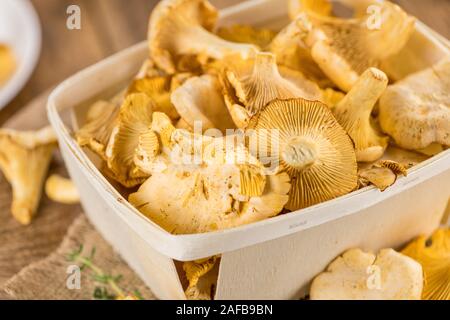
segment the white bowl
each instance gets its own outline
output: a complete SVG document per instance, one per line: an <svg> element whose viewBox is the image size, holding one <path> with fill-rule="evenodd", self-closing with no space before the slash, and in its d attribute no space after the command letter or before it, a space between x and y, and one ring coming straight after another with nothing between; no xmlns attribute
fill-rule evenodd
<svg viewBox="0 0 450 320"><path fill-rule="evenodd" d="M11 48L17 61L17 68L11 78L2 86L0 86L0 109L6 106L20 91L25 85L31 76L37 64L41 48L41 28L38 17L30 1L26 0L0 0L0 43L5 43Z"/></svg>

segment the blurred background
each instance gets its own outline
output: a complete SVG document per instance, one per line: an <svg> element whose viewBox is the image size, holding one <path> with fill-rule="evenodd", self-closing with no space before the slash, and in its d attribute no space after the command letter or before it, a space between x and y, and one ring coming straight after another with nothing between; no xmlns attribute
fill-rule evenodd
<svg viewBox="0 0 450 320"><path fill-rule="evenodd" d="M0 111L0 126L10 117L22 107L38 95L46 91L74 73L110 55L146 38L148 17L152 9L158 1L152 0L31 0L40 18L43 34L43 40L41 56L37 67L32 77L18 96L4 109ZM446 37L450 38L450 0L394 0L410 13L415 16ZM81 8L82 26L81 30L67 30L66 25L67 16L66 11L68 6L73 4L77 5ZM211 0L216 6L222 7L241 2L236 0Z"/></svg>

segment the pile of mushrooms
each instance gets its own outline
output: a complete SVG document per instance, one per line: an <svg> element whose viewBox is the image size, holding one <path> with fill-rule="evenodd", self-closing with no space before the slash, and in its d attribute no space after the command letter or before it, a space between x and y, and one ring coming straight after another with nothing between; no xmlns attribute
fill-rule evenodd
<svg viewBox="0 0 450 320"><path fill-rule="evenodd" d="M148 38L149 56L129 86L115 97L95 102L87 113L85 123L74 135L80 146L90 150L102 163L101 171L127 195L131 204L167 231L176 234L194 234L241 226L305 208L340 197L372 184L384 192L413 166L450 147L450 56L427 69L402 79L389 78L389 70L382 70L386 60L397 55L407 43L413 31L415 20L392 2L373 0L346 0L341 2L354 12L351 18L337 17L331 0L289 0L291 22L281 31L241 25L217 27L218 11L206 0L164 0L159 2L150 17ZM421 261L430 285L425 289L425 297L435 296L435 280L446 275L440 265L448 267L448 232L444 251L423 248L423 238L407 249L403 255L392 250L381 251L378 255L352 250L339 257L313 284L311 298L420 298L422 291L422 267L408 256ZM44 185L48 196L63 203L75 203L79 196L69 180L56 176L45 179L56 140L51 129L34 132L0 131L0 167L13 189L12 213L20 223L28 224L36 212ZM211 298L213 284L208 277L217 273L218 257L184 264L188 283L187 296L194 298ZM380 290L374 293L360 288L363 273L370 267L381 269L388 277L383 279ZM377 6L379 13L377 22L368 12L368 6ZM442 247L444 235L438 234L433 239ZM406 283L402 288L395 288L394 278Z"/></svg>
<svg viewBox="0 0 450 320"><path fill-rule="evenodd" d="M218 11L206 0L164 0L159 3L151 14L148 33L149 57L124 93L108 101L99 101L92 106L84 126L75 134L79 144L90 149L103 161L102 172L127 190L131 204L166 230L175 234L203 233L239 226L301 209L334 199L371 184L384 191L407 173L410 167L426 159L431 149L443 151L449 144L450 128L448 89L449 63L442 62L433 68L389 86L389 76L382 69L383 61L399 52L411 36L415 20L389 1L344 1L355 13L350 19L334 15L331 1L290 0L289 4L292 22L280 31L241 25L217 27ZM379 5L379 25L373 26L365 9L371 5ZM432 88L414 87L424 78L432 83ZM422 125L416 134L410 127L414 120Z"/></svg>

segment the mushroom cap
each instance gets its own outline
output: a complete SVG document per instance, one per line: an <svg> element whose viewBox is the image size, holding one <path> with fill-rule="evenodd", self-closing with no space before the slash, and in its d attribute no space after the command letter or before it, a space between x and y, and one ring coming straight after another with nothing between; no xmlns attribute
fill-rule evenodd
<svg viewBox="0 0 450 320"><path fill-rule="evenodd" d="M388 78L382 71L375 68L370 68L361 75L358 80L348 94L337 104L333 110L334 115L338 121L351 137L355 145L357 162L372 162L382 157L388 145L389 138L385 136L381 136L373 126L372 112L378 100L386 89L388 84Z"/></svg>
<svg viewBox="0 0 450 320"><path fill-rule="evenodd" d="M290 186L288 177L284 172L266 177L264 167L254 158L250 156L244 147L238 145L235 150L223 150L224 138L206 139L201 152L201 163L185 164L170 163L166 171L154 173L141 187L139 191L129 196L129 201L144 214L169 232L176 234L188 234L209 232L238 226L258 221L275 216L281 212L288 199L287 194ZM189 141L182 141L184 137L179 135L177 144L181 150L185 150L185 156L193 156L198 150L189 148Z"/></svg>
<svg viewBox="0 0 450 320"><path fill-rule="evenodd" d="M170 74L176 73L176 61L178 57L185 55L201 56L205 61L208 58L221 59L230 54L239 53L242 57L246 58L254 54L259 49L253 45L233 43L224 40L210 32L214 27L217 21L218 13L216 9L206 0L164 0L159 2L153 11L150 19L148 40L149 38L150 55L158 67Z"/></svg>
<svg viewBox="0 0 450 320"><path fill-rule="evenodd" d="M119 106L113 103L105 101L98 101L91 106L85 123L82 128L77 131L76 134L77 143L82 147L87 147L103 159L106 160L106 150L119 113Z"/></svg>
<svg viewBox="0 0 450 320"><path fill-rule="evenodd" d="M311 26L308 20L303 16L299 16L281 31L277 35L272 41L269 48L271 53L277 56L277 63L288 68L302 72L307 78L315 82L321 87L326 87L333 86L333 84L319 67L312 57L310 48L308 44L308 37L311 31Z"/></svg>
<svg viewBox="0 0 450 320"><path fill-rule="evenodd" d="M157 68L156 64L155 63L151 58L147 58L142 65L139 71L136 76L136 79L150 78L163 76L167 76L167 74L163 71Z"/></svg>
<svg viewBox="0 0 450 320"><path fill-rule="evenodd" d="M214 293L214 289L217 283L219 259L216 255L208 259L183 263L183 269L186 275L188 282L188 287L185 292L188 300L212 300Z"/></svg>
<svg viewBox="0 0 450 320"><path fill-rule="evenodd" d="M58 175L54 174L49 177L46 181L45 186L45 191L47 196L52 200L59 203L68 204L76 204L80 202L80 196L78 191L74 183L70 179L64 178Z"/></svg>
<svg viewBox="0 0 450 320"><path fill-rule="evenodd" d="M353 144L349 137L335 119L329 109L323 103L308 101L303 99L273 100L260 113L251 120L249 128L254 130L254 134L251 138L250 149L253 155L257 155L264 164L279 164L280 170L285 172L290 176L292 187L289 194L290 198L286 208L293 211L307 207L342 196L354 190L357 186L357 164Z"/></svg>
<svg viewBox="0 0 450 320"><path fill-rule="evenodd" d="M397 180L397 175L391 170L387 168L377 167L373 167L371 168L363 169L359 171L358 176L359 174L359 185L361 189L369 185L373 185L377 188L382 192L383 192L388 188L395 184Z"/></svg>
<svg viewBox="0 0 450 320"><path fill-rule="evenodd" d="M145 93L135 93L127 96L121 107L116 127L111 135L106 154L107 158L107 164L112 177L124 186L130 188L138 185L145 181L148 175L142 172L135 164L136 153L141 142L140 137L151 131L152 117L154 106L152 101Z"/></svg>
<svg viewBox="0 0 450 320"><path fill-rule="evenodd" d="M429 238L423 236L418 238L406 247L402 252L404 254L419 262L422 266L425 278L422 299L427 300L450 300L450 229L441 229L437 231Z"/></svg>
<svg viewBox="0 0 450 320"><path fill-rule="evenodd" d="M218 36L228 41L239 43L253 44L262 49L267 48L276 36L276 32L266 28L256 28L251 26L243 25L234 25L227 27L220 27L217 31Z"/></svg>
<svg viewBox="0 0 450 320"><path fill-rule="evenodd" d="M237 126L248 123L249 118L257 114L268 103L275 99L302 98L313 100L317 100L321 98L321 92L318 86L314 83L308 80L299 72L294 71L287 68L278 68L275 55L268 53L258 53L254 60L241 61L237 63L226 72L226 78L223 82L229 82L224 85L225 89L225 99L233 119L243 117L235 121Z"/></svg>
<svg viewBox="0 0 450 320"><path fill-rule="evenodd" d="M405 45L409 39L414 28L415 19L409 16L398 6L388 1L365 1L363 6L359 0L346 0L344 3L355 9L357 13L365 12L349 19L331 16L328 12L329 8L323 0L314 5L307 5L312 1L300 0L302 13L306 15L313 27L310 41L311 53L314 60L328 77L343 91L349 91L362 73L370 67L378 67L381 61L399 52ZM370 5L378 7L380 13L376 16L361 10L364 6L366 10Z"/></svg>
<svg viewBox="0 0 450 320"><path fill-rule="evenodd" d="M202 75L204 76L191 78L172 93L171 99L178 112L190 127L194 127L196 122L201 122L203 131L216 128L224 132L228 129L236 128L229 113L222 94L220 84L217 78L211 75Z"/></svg>
<svg viewBox="0 0 450 320"><path fill-rule="evenodd" d="M55 134L51 128L47 127L38 131L32 132L33 131L22 132L6 129L0 129L0 169L12 186L13 196L11 211L16 220L25 225L29 224L36 213L41 197L46 175L52 158L53 152L57 145Z"/></svg>
<svg viewBox="0 0 450 320"><path fill-rule="evenodd" d="M435 143L450 147L450 59L445 59L433 67L412 75L390 86L380 99L379 117L382 130L391 136L400 147L411 150L417 150L426 148Z"/></svg>
<svg viewBox="0 0 450 320"><path fill-rule="evenodd" d="M167 32L180 32L180 29L187 29L191 24L194 25L196 24L208 30L212 30L216 23L218 16L218 12L208 1L202 0L173 0L171 1L165 0L158 3L152 12L149 23L149 31L148 35L150 50L150 54L158 67L170 73L175 73L175 68L173 58L173 52L176 52L175 44L172 44L170 39L167 39ZM188 17L185 23L180 19L179 25L170 19L172 16L181 18Z"/></svg>
<svg viewBox="0 0 450 320"><path fill-rule="evenodd" d="M161 146L158 137L156 133L152 131L147 131L139 136L138 144L135 150L134 157L133 161L135 166L141 170L142 172L150 174L154 169L154 165L157 159L161 152Z"/></svg>
<svg viewBox="0 0 450 320"><path fill-rule="evenodd" d="M312 283L310 294L311 300L420 300L423 287L423 280L422 267L414 260L391 249L387 249L381 250L377 256L371 253L366 253L357 248L346 252L335 260L328 266L327 270L316 277Z"/></svg>
<svg viewBox="0 0 450 320"><path fill-rule="evenodd" d="M145 93L153 100L155 109L154 112L163 112L167 114L173 121L177 121L180 117L175 108L171 102L171 87L172 81L171 77L167 76L158 76L156 77L148 77L134 80L128 90L128 94L137 93Z"/></svg>

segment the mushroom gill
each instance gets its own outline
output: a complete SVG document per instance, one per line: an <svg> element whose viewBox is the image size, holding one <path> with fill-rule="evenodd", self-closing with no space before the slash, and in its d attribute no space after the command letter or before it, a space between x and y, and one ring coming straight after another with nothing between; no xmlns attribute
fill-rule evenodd
<svg viewBox="0 0 450 320"><path fill-rule="evenodd" d="M308 80L299 72L285 68L278 68L275 55L268 53L258 53L254 60L242 61L229 68L226 73L226 78L223 80L227 105L234 120L237 126L242 128L242 124L246 124L252 116L256 115L268 103L275 99L302 98L313 100L319 100L321 97L321 92L318 86L314 83ZM231 100L230 96L237 97Z"/></svg>
<svg viewBox="0 0 450 320"><path fill-rule="evenodd" d="M111 177L126 187L130 188L138 185L145 181L148 176L137 167L134 162L138 148L141 142L140 138L151 130L152 118L154 107L153 101L144 93L135 93L127 96L121 107L117 122L110 139L106 153L108 169Z"/></svg>
<svg viewBox="0 0 450 320"><path fill-rule="evenodd" d="M285 208L293 211L314 205L349 193L357 187L357 164L352 142L347 134L337 122L328 108L320 102L313 102L302 99L273 100L260 113L251 120L249 128L255 130L250 138L250 151L265 164L278 164L280 171L288 173L291 179L292 188L289 194L290 198Z"/></svg>

